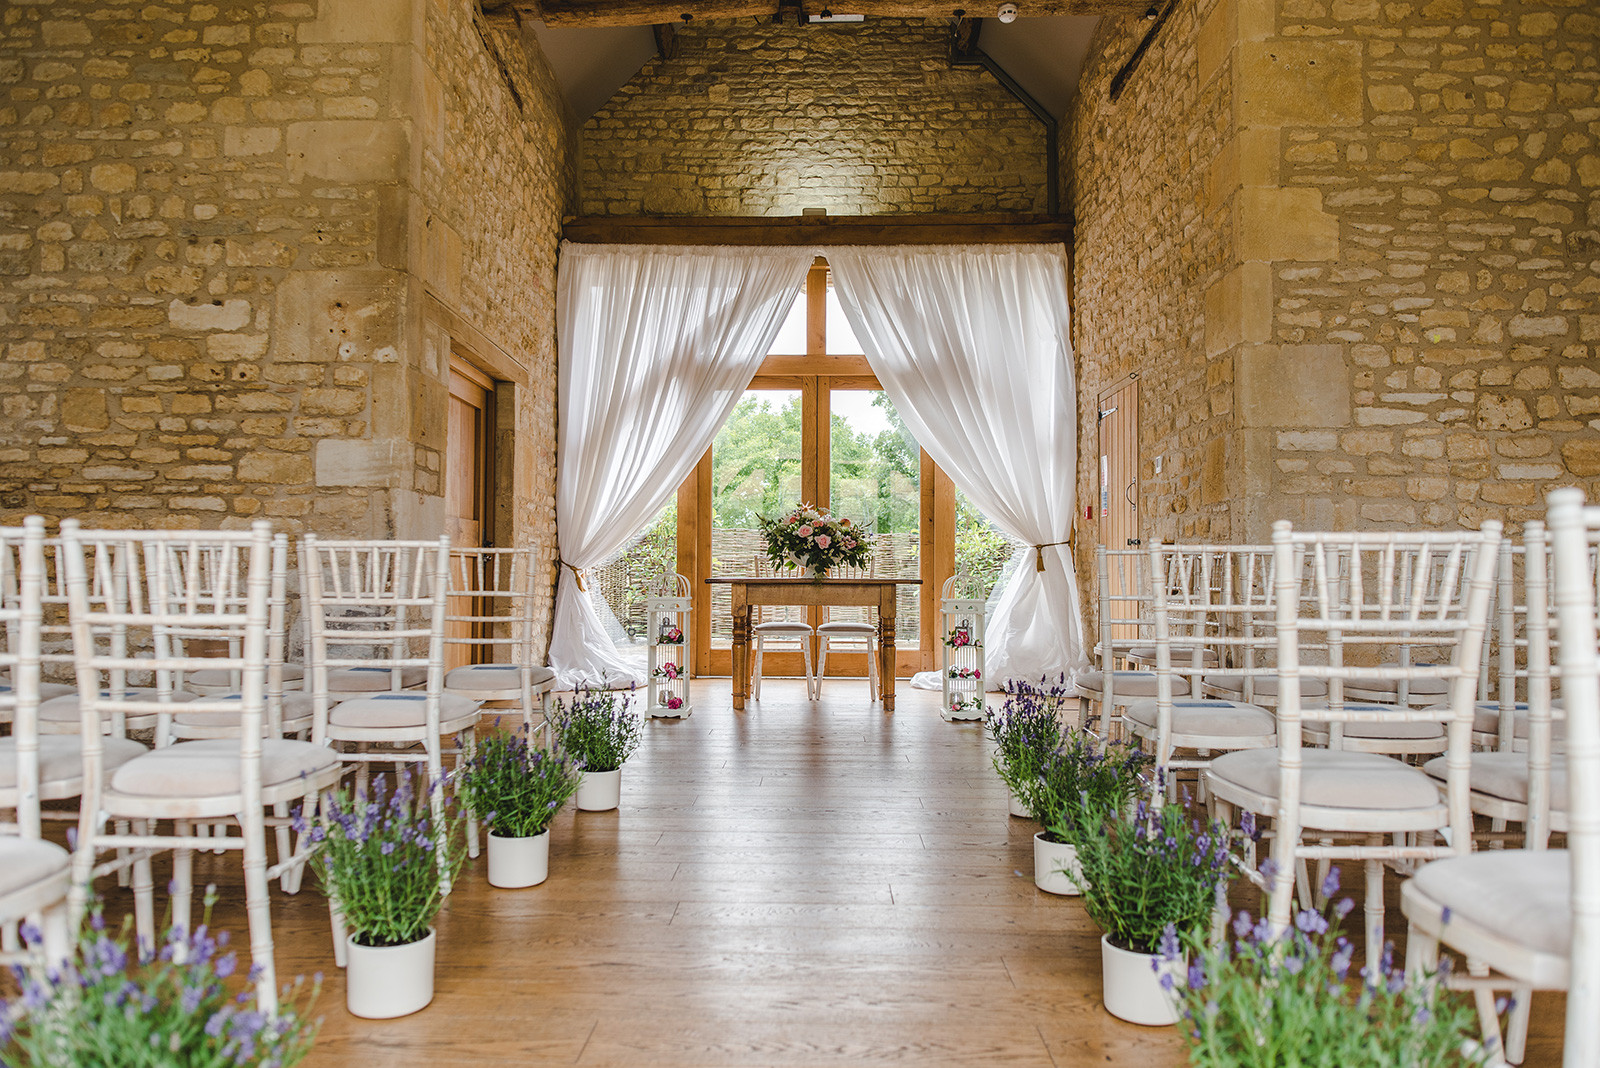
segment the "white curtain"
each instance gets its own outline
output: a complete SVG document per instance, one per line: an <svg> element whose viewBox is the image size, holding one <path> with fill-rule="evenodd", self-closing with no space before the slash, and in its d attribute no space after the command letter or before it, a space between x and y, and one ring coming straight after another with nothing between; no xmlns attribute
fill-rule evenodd
<svg viewBox="0 0 1600 1068"><path fill-rule="evenodd" d="M558 272L557 313L559 376L557 520L562 561L549 656L560 686L625 686L645 681L618 653L601 621L590 592L581 589L577 574L603 563L662 508L707 449L766 354L814 256L815 249L576 245L563 243Z"/></svg>
<svg viewBox="0 0 1600 1068"><path fill-rule="evenodd" d="M878 378L916 439L953 481L995 524L1030 546L995 601L987 629L986 669L990 682L1074 675L1088 666L1072 556L1066 544L1075 515L1077 417L1063 246L962 246L840 247L825 250L842 306Z"/></svg>

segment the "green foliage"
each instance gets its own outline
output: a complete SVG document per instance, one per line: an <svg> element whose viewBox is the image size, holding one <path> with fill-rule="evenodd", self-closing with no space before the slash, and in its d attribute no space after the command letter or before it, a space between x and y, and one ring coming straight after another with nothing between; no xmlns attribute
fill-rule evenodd
<svg viewBox="0 0 1600 1068"><path fill-rule="evenodd" d="M1490 1058L1476 1040L1476 1014L1468 998L1443 990L1437 976L1414 980L1389 966L1387 958L1376 967L1363 970L1363 981L1348 980L1353 947L1319 912L1303 910L1289 930L1274 938L1264 920L1253 924L1245 912L1233 921L1234 941L1208 945L1189 939L1190 960L1185 981L1174 985L1186 1022L1190 1063L1198 1068L1464 1068L1486 1064ZM1335 909L1340 919L1349 912L1348 898Z"/></svg>
<svg viewBox="0 0 1600 1068"><path fill-rule="evenodd" d="M1138 794L1143 784L1140 773L1154 762L1151 757L1130 744L1114 741L1104 742L1089 732L1068 727L1063 733L1063 745L1044 758L1036 779L1020 784L1017 795L1028 810L1059 840L1076 843L1081 837L1096 830L1092 823L1106 812L1122 810Z"/></svg>
<svg viewBox="0 0 1600 1068"><path fill-rule="evenodd" d="M1209 921L1218 888L1228 878L1232 844L1227 828L1216 820L1204 825L1190 819L1180 805L1172 804L1151 810L1141 801L1132 818L1111 811L1103 814L1097 830L1072 828L1061 822L1050 829L1075 844L1082 877L1069 873L1081 890L1087 913L1117 947L1136 952L1155 953L1169 927L1186 938Z"/></svg>
<svg viewBox="0 0 1600 1068"><path fill-rule="evenodd" d="M453 811L453 799L444 798L444 820L435 826L430 791L414 792L412 774L403 771L391 793L383 776L376 777L366 795L345 787L327 794L312 839L322 844L314 862L325 892L337 902L356 942L366 946L400 946L424 938L442 903L440 880L453 880L462 860L464 848L459 815ZM431 790L442 790L442 784L433 784Z"/></svg>
<svg viewBox="0 0 1600 1068"><path fill-rule="evenodd" d="M1007 685L1007 697L999 711L989 714L987 729L996 746L993 762L997 772L1013 794L1025 804L1049 757L1061 748L1063 727L1057 713L1058 701L1064 692L1064 685L1048 688L1013 681Z"/></svg>
<svg viewBox="0 0 1600 1068"><path fill-rule="evenodd" d="M637 749L641 741L642 727L640 716L630 710L632 694L620 694L614 691L579 689L570 702L556 701L551 716L558 747L585 771L604 772L618 769Z"/></svg>
<svg viewBox="0 0 1600 1068"><path fill-rule="evenodd" d="M774 407L772 400L748 395L738 402L717 436L712 463L712 505L714 526L737 529L754 529L760 515L773 513L800 494L801 466L801 399L797 393L781 407Z"/></svg>
<svg viewBox="0 0 1600 1068"><path fill-rule="evenodd" d="M504 837L531 837L544 833L552 819L575 793L581 780L581 772L559 753L547 753L529 745L525 729L512 733L496 730L476 739L467 761L456 779L456 791L468 809L495 834Z"/></svg>
<svg viewBox="0 0 1600 1068"><path fill-rule="evenodd" d="M959 575L972 575L986 594L992 591L1005 565L1015 551L1016 544L988 521L964 495L957 495L955 546L956 556L955 573Z"/></svg>
<svg viewBox="0 0 1600 1068"><path fill-rule="evenodd" d="M248 992L236 1000L226 983L236 970L236 954L226 949L227 933L210 934L209 917L215 894L207 890L204 922L193 933L171 927L163 945L133 951L128 921L117 936L107 932L100 907L95 907L68 963L61 969L39 967L15 970L21 995L13 1002L0 1002L0 1064L49 1068L245 1068L297 1065L310 1052L319 1024L307 1016L320 988L320 978L308 989L300 982L284 992L277 1017L269 1019L247 1003ZM37 944L37 932L25 928L25 941Z"/></svg>

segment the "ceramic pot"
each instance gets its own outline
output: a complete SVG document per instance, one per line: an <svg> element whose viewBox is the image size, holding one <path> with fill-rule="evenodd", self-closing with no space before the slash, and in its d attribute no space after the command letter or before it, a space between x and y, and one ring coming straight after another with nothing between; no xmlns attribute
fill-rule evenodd
<svg viewBox="0 0 1600 1068"><path fill-rule="evenodd" d="M548 877L550 836L547 830L537 835L520 837L504 837L491 832L488 836L488 853L487 876L490 885L503 888L520 888L538 885Z"/></svg>
<svg viewBox="0 0 1600 1068"><path fill-rule="evenodd" d="M1076 847L1069 843L1049 841L1046 836L1049 832L1040 832L1034 836L1034 877L1036 885L1039 889L1052 894L1067 896L1081 895L1081 890L1068 873L1082 879L1082 873L1077 858Z"/></svg>
<svg viewBox="0 0 1600 1068"><path fill-rule="evenodd" d="M1024 806L1015 795L1008 790L1008 810L1010 815L1014 817L1025 818L1031 818L1031 814Z"/></svg>
<svg viewBox="0 0 1600 1068"><path fill-rule="evenodd" d="M1183 981L1186 965L1183 961L1167 962L1157 955L1125 950L1114 946L1107 936L1102 936L1102 963L1103 1001L1109 1014L1125 1021L1146 1026L1167 1026L1178 1022L1179 1014L1176 998L1161 986L1162 976L1171 974L1175 983Z"/></svg>
<svg viewBox="0 0 1600 1068"><path fill-rule="evenodd" d="M617 808L620 801L620 780L621 768L600 772L584 772L578 789L575 796L575 805L577 809L587 811L603 811Z"/></svg>
<svg viewBox="0 0 1600 1068"><path fill-rule="evenodd" d="M378 947L360 945L353 937L347 939L347 1007L353 1016L370 1019L388 1019L416 1013L433 1000L436 932L431 928L424 939L403 945Z"/></svg>

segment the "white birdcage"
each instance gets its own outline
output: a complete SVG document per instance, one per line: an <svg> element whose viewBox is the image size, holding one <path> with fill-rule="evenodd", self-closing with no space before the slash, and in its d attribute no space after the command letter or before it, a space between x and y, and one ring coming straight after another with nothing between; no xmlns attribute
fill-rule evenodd
<svg viewBox="0 0 1600 1068"><path fill-rule="evenodd" d="M672 575L657 584L645 601L648 631L647 683L648 687L647 714L652 717L684 718L690 715L692 710L689 701L689 667L691 660L691 599L689 581L683 575Z"/></svg>
<svg viewBox="0 0 1600 1068"><path fill-rule="evenodd" d="M941 714L945 720L982 720L986 714L984 664L985 612L986 601L970 576L953 576L944 583L941 593L941 672L943 700Z"/></svg>

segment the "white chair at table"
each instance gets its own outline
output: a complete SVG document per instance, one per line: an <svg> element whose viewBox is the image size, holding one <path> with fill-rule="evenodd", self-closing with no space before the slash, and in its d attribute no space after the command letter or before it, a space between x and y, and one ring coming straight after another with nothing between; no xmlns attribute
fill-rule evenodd
<svg viewBox="0 0 1600 1068"><path fill-rule="evenodd" d="M47 964L59 964L70 955L70 938L65 905L70 882L71 856L64 848L42 839L41 802L45 789L37 727L44 562L44 524L40 516L26 518L23 528L0 528L0 625L5 641L0 646L0 664L11 682L0 692L0 708L13 725L12 736L0 740L0 809L13 812L14 821L0 829L0 958L22 961L40 950ZM42 946L23 948L18 937L18 926L36 916L41 917ZM81 770L69 769L69 777L81 780ZM51 739L75 747L77 739Z"/></svg>
<svg viewBox="0 0 1600 1068"><path fill-rule="evenodd" d="M534 735L536 711L540 729L546 728L548 694L554 689L556 676L548 666L535 662L533 636L536 610L533 583L535 564L533 550L524 548L455 548L450 551L450 603L446 623L446 644L460 645L474 653L487 654L488 662L464 664L445 673L444 691L482 702L515 702L530 738Z"/></svg>
<svg viewBox="0 0 1600 1068"><path fill-rule="evenodd" d="M272 546L270 524L260 520L247 531L85 531L69 519L61 527L61 557L65 563L83 722L83 791L71 889L72 915L81 915L95 878L126 862L97 863L102 851L132 850L136 925L140 938L155 942L151 858L154 851L172 850L172 923L190 928L193 852L221 848L241 851L256 1000L262 1012L274 1013L278 997L267 881L305 863L310 854L301 853L268 867L265 808L310 796L338 781L339 756L323 745L263 736ZM208 667L240 672L242 699L236 702L201 696L180 706L157 704L157 714L212 712L239 725L237 737L177 742L134 758L107 774L99 725L104 714L149 708L119 695L113 684L108 698L100 696L107 677L135 672L176 673ZM238 638L239 657L185 657L170 636L173 631L223 642ZM243 557L220 570L244 585L220 595L199 578L202 560ZM236 820L239 837L199 837L195 824ZM106 829L113 820L134 821L133 834ZM90 599L88 575L95 574L102 598ZM129 649L149 649L148 656L130 655ZM171 834L158 832L170 820Z"/></svg>
<svg viewBox="0 0 1600 1068"><path fill-rule="evenodd" d="M865 651L867 662L867 677L869 685L869 701L877 701L879 693L878 648L878 626L871 620L872 608L852 606L848 608L830 607L822 608L827 619L816 627L818 642L818 656L813 691L815 698L820 699L830 650L841 651ZM838 568L834 573L836 577L845 578L869 577L863 568ZM860 618L839 619L833 618L837 613Z"/></svg>
<svg viewBox="0 0 1600 1068"><path fill-rule="evenodd" d="M1499 1034L1491 991L1511 987L1519 993L1505 1044L1507 1059L1520 1062L1531 990L1567 990L1564 1068L1589 1068L1600 1063L1600 654L1597 650L1596 605L1600 598L1595 552L1600 545L1600 507L1584 506L1582 490L1564 489L1550 493L1548 518L1554 567L1554 600L1559 632L1559 665L1567 720L1568 816L1567 849L1547 850L1539 836L1530 836L1528 849L1485 851L1428 864L1401 888L1401 907L1409 922L1407 968L1415 974L1434 969L1440 942L1493 971L1489 977L1454 977L1451 984L1479 990L1480 1019L1487 1040ZM1530 812L1530 826L1538 827L1537 811ZM1529 617L1536 612L1530 597Z"/></svg>
<svg viewBox="0 0 1600 1068"><path fill-rule="evenodd" d="M1480 533L1296 533L1286 520L1274 525L1278 746L1223 754L1205 772L1216 812L1227 820L1238 809L1275 822L1271 873L1255 876L1269 893L1268 923L1276 933L1287 929L1291 918L1297 872L1303 862L1358 860L1365 864L1367 960L1379 960L1383 943L1385 864L1422 861L1467 852L1472 830L1468 780L1473 706L1501 524L1488 521ZM1358 669L1363 675L1445 679L1453 699L1445 708L1303 706L1298 694L1301 674L1330 681L1330 690L1356 672L1342 664L1346 650L1378 657L1401 641L1423 643L1449 652L1449 664L1396 664ZM1391 718L1402 723L1447 718L1447 780L1443 800L1432 777L1396 757L1343 749L1343 725ZM1302 632L1325 640L1328 664L1302 663L1299 643ZM1327 722L1330 748L1304 748L1302 718ZM1311 602L1301 605L1308 578ZM1436 842L1439 831L1448 833L1447 845ZM1402 568L1412 581L1396 582Z"/></svg>
<svg viewBox="0 0 1600 1068"><path fill-rule="evenodd" d="M760 700L761 684L763 672L763 654L774 644L785 646L792 644L802 653L808 700L816 698L816 679L813 669L812 648L815 631L804 619L806 609L799 606L772 606L752 605L751 610L751 699ZM757 556L752 574L760 575L767 571L765 559Z"/></svg>

